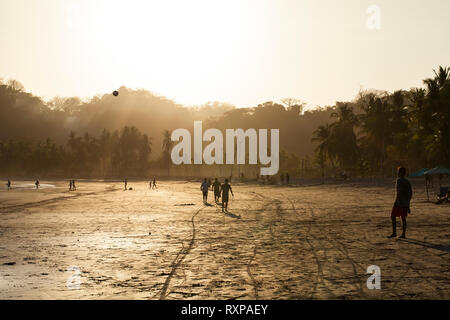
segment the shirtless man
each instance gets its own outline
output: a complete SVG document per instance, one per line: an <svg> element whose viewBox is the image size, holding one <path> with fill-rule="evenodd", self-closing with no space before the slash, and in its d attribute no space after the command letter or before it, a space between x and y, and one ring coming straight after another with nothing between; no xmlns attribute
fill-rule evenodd
<svg viewBox="0 0 450 320"><path fill-rule="evenodd" d="M212 189L214 192L215 201L216 203L218 202L220 198L221 188L221 184L216 177L215 180L213 184L212 185Z"/></svg>
<svg viewBox="0 0 450 320"><path fill-rule="evenodd" d="M401 217L402 221L402 225L403 231L400 238L406 238L406 218L410 210L410 203L412 196L412 188L410 182L405 178L406 174L406 170L403 166L398 169L398 177L396 183L396 197L394 205L391 212L392 230L393 230L391 236L388 238L393 238L397 236L396 229L396 217Z"/></svg>
<svg viewBox="0 0 450 320"><path fill-rule="evenodd" d="M201 192L202 190L203 198L203 203L206 204L207 202L208 193L209 185L206 178L205 178L200 187Z"/></svg>
<svg viewBox="0 0 450 320"><path fill-rule="evenodd" d="M222 212L228 211L227 209L229 198L229 193L230 191L232 195L234 198L234 195L231 186L228 182L228 179L225 179L225 183L221 186L222 194Z"/></svg>

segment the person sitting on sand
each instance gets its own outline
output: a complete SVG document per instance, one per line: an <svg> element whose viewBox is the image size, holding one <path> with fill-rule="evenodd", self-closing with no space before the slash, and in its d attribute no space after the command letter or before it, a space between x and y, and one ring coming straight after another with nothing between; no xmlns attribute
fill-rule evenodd
<svg viewBox="0 0 450 320"><path fill-rule="evenodd" d="M212 190L214 191L215 202L217 203L219 201L220 197L221 187L221 183L217 180L219 179L215 178L215 181L212 186Z"/></svg>
<svg viewBox="0 0 450 320"><path fill-rule="evenodd" d="M35 184L36 188L37 189L38 189L40 184L39 180L36 180Z"/></svg>
<svg viewBox="0 0 450 320"><path fill-rule="evenodd" d="M228 182L228 179L226 179L224 184L221 186L222 194L222 212L227 211L228 211L227 209L229 198L229 191L234 196L231 186Z"/></svg>
<svg viewBox="0 0 450 320"><path fill-rule="evenodd" d="M398 169L398 177L396 181L396 197L394 205L392 209L391 215L392 225L393 232L389 238L397 237L396 230L396 217L401 217L402 221L402 226L403 230L402 234L399 238L406 238L406 218L410 210L410 203L412 196L412 188L410 182L405 178L406 174L406 170L403 166Z"/></svg>
<svg viewBox="0 0 450 320"><path fill-rule="evenodd" d="M204 180L201 185L200 188L203 194L203 203L205 203L206 205L207 201L209 185L206 178L204 178Z"/></svg>

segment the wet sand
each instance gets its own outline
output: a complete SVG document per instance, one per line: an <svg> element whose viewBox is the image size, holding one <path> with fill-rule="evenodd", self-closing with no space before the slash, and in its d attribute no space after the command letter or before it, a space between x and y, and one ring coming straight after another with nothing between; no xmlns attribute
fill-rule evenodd
<svg viewBox="0 0 450 320"><path fill-rule="evenodd" d="M412 213L408 218L407 240L386 238L391 233L390 216L394 193L392 184L383 187L351 183L338 185L285 187L233 184L235 198L230 201L229 214L223 214L217 205L203 206L199 182L160 182L157 190L149 190L147 182L128 182L133 191L124 191L121 183L77 182L78 190L69 192L67 182L41 181L47 187L37 190L31 187L0 191L0 299L450 299L450 205L436 205L426 202L424 189L417 189L412 204ZM378 265L381 270L381 290L369 290L366 285L369 265ZM215 200L210 192L209 202ZM398 222L398 235L402 231Z"/></svg>

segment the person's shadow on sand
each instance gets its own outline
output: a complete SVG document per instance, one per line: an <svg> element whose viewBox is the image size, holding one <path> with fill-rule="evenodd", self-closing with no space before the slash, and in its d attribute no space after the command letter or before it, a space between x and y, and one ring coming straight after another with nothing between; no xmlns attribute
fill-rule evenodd
<svg viewBox="0 0 450 320"><path fill-rule="evenodd" d="M224 212L226 216L228 216L232 218L239 219L241 219L241 216L240 215L236 215L230 212L226 211L227 212Z"/></svg>
<svg viewBox="0 0 450 320"><path fill-rule="evenodd" d="M434 249L446 252L450 252L450 246L442 245L438 245L430 243L423 241L412 239L408 239L401 239L402 241L417 245Z"/></svg>

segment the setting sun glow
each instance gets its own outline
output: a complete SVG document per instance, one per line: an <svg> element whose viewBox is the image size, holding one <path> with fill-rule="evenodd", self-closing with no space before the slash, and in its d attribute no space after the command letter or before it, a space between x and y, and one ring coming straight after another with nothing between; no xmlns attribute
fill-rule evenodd
<svg viewBox="0 0 450 320"><path fill-rule="evenodd" d="M390 90L421 85L412 79L421 79L429 72L430 66L445 64L449 51L449 44L442 44L440 51L425 45L417 50L414 39L419 36L426 42L434 43L450 30L449 22L442 7L450 4L430 5L424 9L419 1L378 1L381 9L381 27L376 30L368 30L367 25L369 1L346 0L338 3L334 1L290 0L273 1L265 0L224 1L208 0L131 0L127 1L111 0L5 0L0 3L1 56L0 73L1 77L19 79L27 90L45 98L57 96L74 96L91 97L97 94L111 92L123 85L132 88L143 88L188 105L217 101L229 102L239 107L250 107L269 100L276 101L288 97L297 97L311 106L332 104L336 101L354 98L360 89L381 88ZM400 48L398 40L400 36L405 40ZM434 24L430 31L431 16Z"/></svg>

